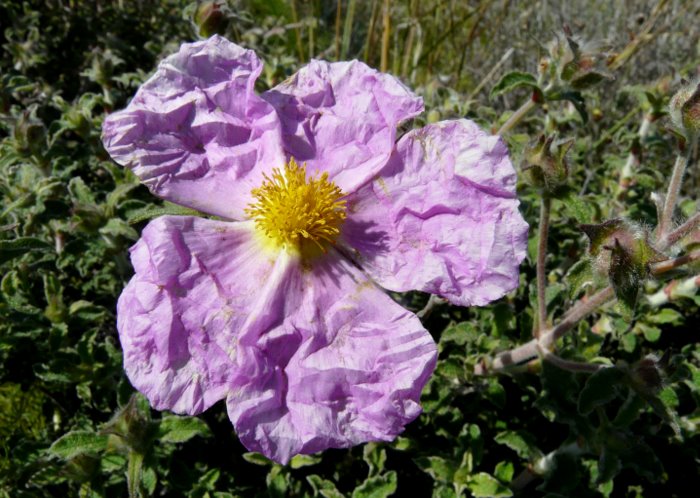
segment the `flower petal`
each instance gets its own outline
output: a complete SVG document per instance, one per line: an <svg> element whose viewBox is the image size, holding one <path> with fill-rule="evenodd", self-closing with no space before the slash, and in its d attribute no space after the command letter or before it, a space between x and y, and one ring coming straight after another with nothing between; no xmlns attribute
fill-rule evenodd
<svg viewBox="0 0 700 498"><path fill-rule="evenodd" d="M282 121L284 145L288 154L300 161L306 161L309 172L328 172L331 179L346 193L352 192L381 169L389 158L396 139L396 128L399 123L420 113L423 109L422 99L414 94L393 76L381 73L358 61L330 63L323 61L313 60L297 73L262 96L276 108Z"/></svg>
<svg viewBox="0 0 700 498"><path fill-rule="evenodd" d="M519 281L519 265L526 253L528 227L519 212L515 191L516 176L503 143L497 136L489 136L467 119L438 123L410 132L399 141L395 155L376 180L363 186L358 192L348 198L349 210L342 237L355 259L380 285L395 291L419 290L440 295L459 305L485 305L516 288Z"/></svg>
<svg viewBox="0 0 700 498"><path fill-rule="evenodd" d="M288 305L278 324L261 328L249 328L240 338L237 372L245 372L235 380L236 388L227 399L229 415L243 444L249 449L260 452L277 462L286 463L294 454L309 454L328 448L342 448L368 441L391 440L422 411L419 405L420 393L436 363L436 344L417 318L394 302L348 261L332 252L307 267L300 268L286 292L287 296L296 294L302 299L292 306Z"/></svg>
<svg viewBox="0 0 700 498"><path fill-rule="evenodd" d="M235 372L237 333L255 306L258 284L274 273L277 264L260 253L251 222L229 223L190 217L169 217L156 218L145 228L141 239L131 248L131 258L136 272L118 300L118 328L124 355L125 370L134 387L146 395L154 408L189 414L199 413L227 395Z"/></svg>
<svg viewBox="0 0 700 498"><path fill-rule="evenodd" d="M250 200L250 190L262 183L262 173L283 165L285 160L281 145L280 124L274 109L254 93L254 84L263 67L256 55L218 36L208 40L182 45L179 52L164 59L154 75L142 85L127 108L108 116L103 126L103 139L106 149L117 162L132 169L154 194L171 201L209 213L232 219L243 219L244 209Z"/></svg>

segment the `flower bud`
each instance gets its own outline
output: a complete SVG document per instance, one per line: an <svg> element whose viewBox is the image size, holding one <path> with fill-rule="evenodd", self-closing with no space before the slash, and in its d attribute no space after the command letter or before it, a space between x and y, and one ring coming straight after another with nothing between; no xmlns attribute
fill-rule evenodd
<svg viewBox="0 0 700 498"><path fill-rule="evenodd" d="M670 115L675 126L684 131L688 138L697 136L700 132L700 78L696 78L694 81L685 85L672 97L669 106Z"/></svg>
<svg viewBox="0 0 700 498"><path fill-rule="evenodd" d="M522 170L528 183L549 193L553 193L567 181L569 170L566 160L566 154L573 144L574 140L555 141L555 136L547 136L542 134L535 143L528 146L524 152L525 159Z"/></svg>
<svg viewBox="0 0 700 498"><path fill-rule="evenodd" d="M223 9L221 4L217 1L205 1L198 6L194 15L194 22L199 31L199 35L204 38L208 38L215 34L223 34L228 24L228 20Z"/></svg>
<svg viewBox="0 0 700 498"><path fill-rule="evenodd" d="M102 432L108 434L116 436L120 439L120 443L126 445L127 447L140 453L146 453L148 446L152 443L154 435L155 425L151 422L150 411L148 404L144 397L139 394L133 394L126 405L117 412L112 419L103 426Z"/></svg>
<svg viewBox="0 0 700 498"><path fill-rule="evenodd" d="M549 45L549 50L552 63L556 66L559 79L563 82L568 82L572 89L579 90L589 88L605 80L609 81L614 80L614 76L604 69L604 62L608 55L608 48L606 42L594 41L583 41L573 36L568 29L556 37Z"/></svg>
<svg viewBox="0 0 700 498"><path fill-rule="evenodd" d="M667 359L665 358L660 359L653 355L649 355L633 365L630 372L630 378L635 388L645 394L653 394L659 391L663 386L663 365Z"/></svg>
<svg viewBox="0 0 700 498"><path fill-rule="evenodd" d="M618 299L625 305L631 308L635 305L640 286L649 273L650 264L664 259L662 255L650 245L648 232L638 225L623 219L613 219L597 225L580 225L580 229L590 238L589 253L593 261L593 269L600 275L607 275Z"/></svg>

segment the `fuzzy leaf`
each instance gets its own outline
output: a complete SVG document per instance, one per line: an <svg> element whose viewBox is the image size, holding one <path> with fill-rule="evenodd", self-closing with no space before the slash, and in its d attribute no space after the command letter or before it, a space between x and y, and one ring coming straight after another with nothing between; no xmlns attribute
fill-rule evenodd
<svg viewBox="0 0 700 498"><path fill-rule="evenodd" d="M608 367L600 370L590 376L580 393L578 401L578 409L581 414L587 414L597 407L605 404L609 402L617 396L621 385L621 381L624 377L624 373L616 367Z"/></svg>
<svg viewBox="0 0 700 498"><path fill-rule="evenodd" d="M588 114L586 109L585 100L581 93L577 91L571 91L555 90L557 89L549 91L545 95L545 99L548 101L556 101L565 100L571 102L579 113L584 124L588 123Z"/></svg>
<svg viewBox="0 0 700 498"><path fill-rule="evenodd" d="M161 420L158 431L158 435L161 442L179 443L184 442L196 436L201 436L205 437L210 435L210 431L206 423L200 419L195 417L167 416Z"/></svg>
<svg viewBox="0 0 700 498"><path fill-rule="evenodd" d="M494 98L498 96L512 91L518 88L524 87L531 88L538 95L542 96L542 91L537 82L536 77L529 73L517 71L506 73L491 90L490 98Z"/></svg>
<svg viewBox="0 0 700 498"><path fill-rule="evenodd" d="M322 478L317 475L310 475L306 477L314 492L314 496L321 496L325 498L344 498L343 494L337 490L337 488L333 482Z"/></svg>
<svg viewBox="0 0 700 498"><path fill-rule="evenodd" d="M513 495L512 491L501 483L496 478L486 473L482 472L472 476L467 486L474 497L479 498L483 497L494 498L509 497Z"/></svg>
<svg viewBox="0 0 700 498"><path fill-rule="evenodd" d="M149 206L129 213L127 222L131 225L144 221L150 220L157 217L166 215L189 216L202 216L202 213L198 212L198 211L173 204L167 204L163 206Z"/></svg>
<svg viewBox="0 0 700 498"><path fill-rule="evenodd" d="M73 431L64 435L53 443L48 451L52 454L60 458L67 460L86 453L97 453L103 451L107 446L108 436L88 431Z"/></svg>
<svg viewBox="0 0 700 498"><path fill-rule="evenodd" d="M359 486L353 491L352 498L385 498L394 494L397 487L397 475L395 471L390 471L383 475L368 478Z"/></svg>
<svg viewBox="0 0 700 498"><path fill-rule="evenodd" d="M415 462L419 468L430 475L434 480L448 483L452 481L456 468L456 464L453 462L437 456L429 456L415 459Z"/></svg>
<svg viewBox="0 0 700 498"><path fill-rule="evenodd" d="M14 258L19 257L31 251L47 251L52 249L51 244L34 237L19 237L19 238L8 240L0 240L0 264L8 261Z"/></svg>
<svg viewBox="0 0 700 498"><path fill-rule="evenodd" d="M505 431L496 435L495 440L498 444L505 445L516 452L521 459L533 461L542 457L542 453L536 446L532 435L524 431Z"/></svg>

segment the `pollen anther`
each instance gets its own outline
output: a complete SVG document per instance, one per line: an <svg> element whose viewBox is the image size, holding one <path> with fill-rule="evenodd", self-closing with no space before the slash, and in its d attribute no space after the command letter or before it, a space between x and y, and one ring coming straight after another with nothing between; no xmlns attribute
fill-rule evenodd
<svg viewBox="0 0 700 498"><path fill-rule="evenodd" d="M319 176L307 178L306 165L300 166L292 157L283 169L275 168L270 175L264 174L264 180L261 186L252 190L252 194L255 199L245 211L255 222L256 228L279 246L300 250L305 242L312 242L325 253L328 244L333 244L340 232L340 228L346 217L346 201L341 199L344 195L340 188L328 179L328 174L324 172Z"/></svg>

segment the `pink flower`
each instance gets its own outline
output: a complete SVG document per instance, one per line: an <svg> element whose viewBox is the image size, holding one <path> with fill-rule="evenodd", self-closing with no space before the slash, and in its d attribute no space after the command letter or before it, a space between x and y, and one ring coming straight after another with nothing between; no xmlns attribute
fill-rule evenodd
<svg viewBox="0 0 700 498"><path fill-rule="evenodd" d="M263 67L255 54L216 36L205 41L183 45L178 53L165 59L125 110L109 115L104 125L104 145L115 160L132 170L158 196L224 219L165 216L150 222L130 254L136 272L118 301L118 325L127 376L155 408L196 415L222 398L243 445L285 464L293 455L376 440L391 440L420 413L419 396L436 363L436 345L417 317L394 302L379 286L396 291L418 290L438 294L459 305L486 304L518 286L518 264L525 255L527 226L518 211L514 172L503 143L466 120L447 121L406 133L396 144L396 125L422 112L422 101L392 76L378 72L357 61L334 63L314 61L270 91L257 96L253 86Z"/></svg>

